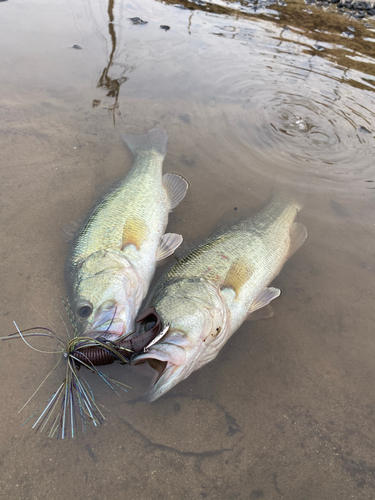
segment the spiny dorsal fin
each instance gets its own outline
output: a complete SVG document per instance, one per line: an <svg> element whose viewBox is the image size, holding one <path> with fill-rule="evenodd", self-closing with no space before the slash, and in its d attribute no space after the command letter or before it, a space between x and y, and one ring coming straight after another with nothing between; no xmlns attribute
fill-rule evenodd
<svg viewBox="0 0 375 500"><path fill-rule="evenodd" d="M290 246L287 258L289 259L299 248L304 242L307 236L307 232L306 228L303 224L298 222L294 222L290 228Z"/></svg>
<svg viewBox="0 0 375 500"><path fill-rule="evenodd" d="M189 185L187 181L183 177L178 174L169 173L162 176L163 185L167 193L169 199L170 205L170 210L176 207L182 200L185 196Z"/></svg>
<svg viewBox="0 0 375 500"><path fill-rule="evenodd" d="M165 233L162 237L156 252L156 261L162 260L168 257L173 254L175 250L179 247L183 240L182 236L174 233Z"/></svg>
<svg viewBox="0 0 375 500"><path fill-rule="evenodd" d="M238 258L231 266L228 272L223 285L222 288L229 288L233 289L237 297L242 287L250 278L253 273L252 267L246 262Z"/></svg>
<svg viewBox="0 0 375 500"><path fill-rule="evenodd" d="M122 249L123 250L125 246L131 244L135 246L139 251L142 243L146 240L147 236L147 231L148 229L146 223L142 219L134 217L135 218L128 218L125 223L124 228L123 234Z"/></svg>
<svg viewBox="0 0 375 500"><path fill-rule="evenodd" d="M249 309L248 314L252 314L253 312L266 306L267 305L281 294L281 292L278 288L269 287L261 291Z"/></svg>

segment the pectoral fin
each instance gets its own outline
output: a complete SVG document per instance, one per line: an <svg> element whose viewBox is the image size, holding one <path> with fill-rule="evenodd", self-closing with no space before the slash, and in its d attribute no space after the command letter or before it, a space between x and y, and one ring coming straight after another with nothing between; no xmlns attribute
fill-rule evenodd
<svg viewBox="0 0 375 500"><path fill-rule="evenodd" d="M128 218L125 223L123 233L122 250L128 245L133 244L139 251L142 244L147 238L147 225L143 219L137 218Z"/></svg>
<svg viewBox="0 0 375 500"><path fill-rule="evenodd" d="M228 272L223 285L222 288L229 288L235 291L236 299L242 287L251 277L253 270L251 266L246 262L238 258L231 266Z"/></svg>
<svg viewBox="0 0 375 500"><path fill-rule="evenodd" d="M257 321L261 319L266 319L271 317L275 314L274 313L272 306L269 304L264 307L263 308L253 312L248 313L246 320L251 321Z"/></svg>
<svg viewBox="0 0 375 500"><path fill-rule="evenodd" d="M253 312L266 306L273 300L278 297L281 293L279 289L271 287L262 290L250 307L248 313L249 315L253 313Z"/></svg>
<svg viewBox="0 0 375 500"><path fill-rule="evenodd" d="M174 233L165 233L162 237L157 250L156 255L156 261L162 260L168 257L173 254L175 250L179 247L183 240L182 236Z"/></svg>
<svg viewBox="0 0 375 500"><path fill-rule="evenodd" d="M303 224L298 222L294 222L290 228L290 246L287 258L289 259L299 248L304 242L307 236L307 232L306 228Z"/></svg>
<svg viewBox="0 0 375 500"><path fill-rule="evenodd" d="M170 210L176 207L182 200L185 196L189 185L187 181L183 177L178 174L169 173L162 176L163 186L167 193L169 199L170 205Z"/></svg>

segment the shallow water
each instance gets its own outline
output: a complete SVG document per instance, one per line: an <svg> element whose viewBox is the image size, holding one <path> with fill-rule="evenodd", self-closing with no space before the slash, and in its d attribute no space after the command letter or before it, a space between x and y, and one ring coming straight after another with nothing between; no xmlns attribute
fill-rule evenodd
<svg viewBox="0 0 375 500"><path fill-rule="evenodd" d="M19 341L0 344L1 499L52 499L177 498L328 500L375 498L374 419L375 342L374 337L374 213L375 69L374 20L361 21L301 3L229 3L133 1L58 2L10 0L0 4L1 129L1 311L3 336L14 331L13 320L22 328L50 323L56 331L63 331L61 297L65 294L63 274L67 245L61 238L61 229L87 212L95 200L130 168L133 159L120 140L119 132L141 132L158 125L168 132L169 146L163 170L182 173L191 184L187 197L171 216L169 229L184 234L185 248L210 233L218 222L256 211L279 189L302 193L306 201L300 219L308 229L308 239L273 283L284 292L274 304L275 317L243 325L228 342L215 361L190 376L153 405L100 393L107 422L70 441L55 441L32 431L30 422L20 425L49 398L61 380L61 374L53 374L27 408L17 413L56 363L53 355L36 353ZM133 25L128 18L139 16L147 25ZM138 394L143 380L132 380Z"/></svg>

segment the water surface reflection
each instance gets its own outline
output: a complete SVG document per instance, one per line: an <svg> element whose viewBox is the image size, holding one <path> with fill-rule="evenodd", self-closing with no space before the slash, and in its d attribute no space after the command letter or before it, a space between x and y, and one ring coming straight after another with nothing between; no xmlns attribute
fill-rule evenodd
<svg viewBox="0 0 375 500"><path fill-rule="evenodd" d="M109 56L107 65L103 70L102 74L101 74L97 84L98 88L104 88L108 90L106 96L111 98L114 100L113 104L109 105L108 110L113 119L113 124L116 125L116 113L119 113L119 109L118 101L121 85L126 82L128 78L124 76L128 68L120 63L117 65L123 68L119 77L111 77L110 72L111 68L114 64L114 60L117 46L117 39L114 24L114 7L115 3L114 0L109 0L108 5L108 19L109 17L108 26L109 34L112 47ZM97 107L101 104L101 100L97 99L93 99L93 107Z"/></svg>

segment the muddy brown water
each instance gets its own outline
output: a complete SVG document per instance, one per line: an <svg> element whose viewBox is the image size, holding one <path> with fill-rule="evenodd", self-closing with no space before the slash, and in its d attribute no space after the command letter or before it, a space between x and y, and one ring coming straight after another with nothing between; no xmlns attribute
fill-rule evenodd
<svg viewBox="0 0 375 500"><path fill-rule="evenodd" d="M271 319L245 323L227 343L215 361L195 373L153 404L100 392L106 423L72 440L49 439L45 434L34 434L31 421L20 425L42 407L61 381L61 373L54 373L22 413L17 413L54 366L55 356L34 352L19 340L0 344L1 499L55 499L235 499L343 500L375 498L375 395L374 284L375 106L373 20L358 21L336 12L294 2L284 5L214 2L98 1L10 1L0 3L1 240L0 256L2 336L14 331L13 320L22 328L50 323L56 331L63 331L61 297L65 294L63 274L67 245L61 238L61 229L87 212L100 195L129 170L133 159L119 138L119 132L141 132L158 125L166 130L170 141L163 171L179 172L191 182L187 197L171 216L169 230L183 233L186 248L211 232L219 220L228 220L259 209L279 187L306 194L306 203L299 219L307 226L308 238L273 283L284 292L274 304L275 315ZM149 22L144 25L132 25L132 16ZM351 27L354 38L340 35Z"/></svg>

